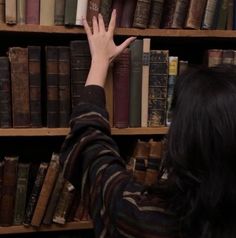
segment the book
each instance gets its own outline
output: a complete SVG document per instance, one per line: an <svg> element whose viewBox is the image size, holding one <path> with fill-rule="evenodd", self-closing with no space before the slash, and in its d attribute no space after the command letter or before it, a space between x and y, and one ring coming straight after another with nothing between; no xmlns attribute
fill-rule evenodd
<svg viewBox="0 0 236 238"><path fill-rule="evenodd" d="M28 57L29 77L29 96L30 110L31 126L34 127L42 127L42 107L41 98L42 100L41 93L42 92L41 87L42 76L41 69L41 47L39 46L28 46Z"/></svg>
<svg viewBox="0 0 236 238"><path fill-rule="evenodd" d="M114 63L113 74L113 100L114 104L113 107L114 112L113 115L113 123L114 127L121 128L127 128L129 125L129 116L130 84L130 50L131 49L127 48L115 59Z"/></svg>
<svg viewBox="0 0 236 238"><path fill-rule="evenodd" d="M19 162L18 165L17 177L16 192L14 210L14 215L13 224L16 225L21 225L23 222L25 211L27 195L28 181L28 177L29 173L30 165L29 163L25 163Z"/></svg>
<svg viewBox="0 0 236 238"><path fill-rule="evenodd" d="M202 29L212 29L215 27L215 23L216 13L218 16L217 7L219 0L207 0L205 10L205 12L203 16Z"/></svg>
<svg viewBox="0 0 236 238"><path fill-rule="evenodd" d="M228 0L222 0L220 1L219 2L219 7L218 14L219 14L216 18L216 29L225 30L227 26L228 10Z"/></svg>
<svg viewBox="0 0 236 238"><path fill-rule="evenodd" d="M15 24L17 23L16 6L16 0L9 0L5 1L5 23L7 24L11 24L9 25Z"/></svg>
<svg viewBox="0 0 236 238"><path fill-rule="evenodd" d="M112 10L115 9L116 9L116 27L120 27L120 24L123 10L124 2L124 0L113 0L112 3Z"/></svg>
<svg viewBox="0 0 236 238"><path fill-rule="evenodd" d="M143 50L142 69L142 80L141 99L141 127L147 127L148 111L148 99L149 81L149 75L150 57L150 49L151 39L149 38L144 38L143 41Z"/></svg>
<svg viewBox="0 0 236 238"><path fill-rule="evenodd" d="M21 47L11 47L8 52L11 70L11 78L12 110L12 115L13 127L18 128L26 127L30 127L30 114L29 91L29 82L28 59L28 49Z"/></svg>
<svg viewBox="0 0 236 238"><path fill-rule="evenodd" d="M4 168L4 160L1 160L0 163L0 204L1 202L2 197L3 193L3 189L2 191L3 187L3 182ZM1 210L0 212L0 218L1 216Z"/></svg>
<svg viewBox="0 0 236 238"><path fill-rule="evenodd" d="M227 16L226 29L229 30L233 30L233 26L234 10L234 0L228 0L227 12Z"/></svg>
<svg viewBox="0 0 236 238"><path fill-rule="evenodd" d="M186 60L179 60L178 63L178 75L180 75L184 73L188 70L189 62Z"/></svg>
<svg viewBox="0 0 236 238"><path fill-rule="evenodd" d="M26 0L26 24L39 24L40 22L40 0Z"/></svg>
<svg viewBox="0 0 236 238"><path fill-rule="evenodd" d="M2 195L0 203L0 222L1 226L9 226L13 224L14 214L15 196L16 192L17 176L17 170L18 162L19 158L16 156L5 156L4 159L3 179L2 188Z"/></svg>
<svg viewBox="0 0 236 238"><path fill-rule="evenodd" d="M55 153L53 153L49 164L48 167L47 172L44 179L42 186L33 215L31 222L31 225L34 226L39 227L43 219L44 213L45 213L48 202L55 183L58 176L59 170L59 154Z"/></svg>
<svg viewBox="0 0 236 238"><path fill-rule="evenodd" d="M87 21L90 26L92 26L92 20L93 16L96 16L97 18L100 8L100 6L101 0L88 0L87 11Z"/></svg>
<svg viewBox="0 0 236 238"><path fill-rule="evenodd" d="M222 49L210 49L207 51L208 67L213 67L222 63Z"/></svg>
<svg viewBox="0 0 236 238"><path fill-rule="evenodd" d="M5 0L0 0L0 23L5 23Z"/></svg>
<svg viewBox="0 0 236 238"><path fill-rule="evenodd" d="M112 8L112 0L101 0L100 7L100 12L102 15L104 20L105 26L108 26L110 18L110 16Z"/></svg>
<svg viewBox="0 0 236 238"><path fill-rule="evenodd" d="M16 8L17 24L25 24L26 22L26 10L25 12L26 8L26 0L17 0L16 3L17 4Z"/></svg>
<svg viewBox="0 0 236 238"><path fill-rule="evenodd" d="M82 17L87 18L87 12L88 0L80 0L77 2L76 17L75 25L83 26L83 21Z"/></svg>
<svg viewBox="0 0 236 238"><path fill-rule="evenodd" d="M151 127L165 126L166 111L167 91L168 73L168 69L169 51L167 50L151 50L150 53L150 65L149 84L149 88L148 111L148 126Z"/></svg>
<svg viewBox="0 0 236 238"><path fill-rule="evenodd" d="M4 56L3 56L1 57L0 58L0 110L0 128L7 128L12 127L11 112L12 108L11 107L11 94L10 75L10 70L9 61L8 57Z"/></svg>
<svg viewBox="0 0 236 238"><path fill-rule="evenodd" d="M149 19L151 3L151 0L137 0L137 2L135 10L133 23L133 27L140 28L147 28Z"/></svg>
<svg viewBox="0 0 236 238"><path fill-rule="evenodd" d="M40 0L40 25L54 25L54 21L55 5L55 1L57 0Z"/></svg>
<svg viewBox="0 0 236 238"><path fill-rule="evenodd" d="M228 64L232 65L234 61L234 50L230 49L223 49L222 52L222 64Z"/></svg>
<svg viewBox="0 0 236 238"><path fill-rule="evenodd" d="M141 125L141 102L142 82L142 69L143 49L143 40L139 39L134 40L130 45L131 59L130 68L131 66L130 73L130 89L129 98L130 96L129 103L130 101L129 110L129 126L132 127L140 127Z"/></svg>
<svg viewBox="0 0 236 238"><path fill-rule="evenodd" d="M76 18L77 4L77 0L65 0L65 15L64 24L66 25L70 25L72 26L76 24Z"/></svg>
<svg viewBox="0 0 236 238"><path fill-rule="evenodd" d="M120 22L120 27L127 28L128 28L132 27L134 15L134 12L136 8L137 0L131 0L129 1L124 1L123 9L122 12Z"/></svg>
<svg viewBox="0 0 236 238"><path fill-rule="evenodd" d="M65 15L65 0L57 0L55 1L54 18L54 25L64 25Z"/></svg>
<svg viewBox="0 0 236 238"><path fill-rule="evenodd" d="M148 28L160 28L160 27L162 16L164 1L165 0L152 0L151 2L150 15L149 19Z"/></svg>

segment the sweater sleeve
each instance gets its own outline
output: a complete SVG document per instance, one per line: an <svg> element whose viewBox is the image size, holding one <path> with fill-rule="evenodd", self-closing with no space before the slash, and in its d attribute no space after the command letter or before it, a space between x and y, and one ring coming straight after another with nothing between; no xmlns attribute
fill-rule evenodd
<svg viewBox="0 0 236 238"><path fill-rule="evenodd" d="M84 90L81 102L74 110L70 124L70 131L63 144L61 152L61 162L64 166L64 176L80 191L82 203L89 208L89 213L93 220L95 233L95 237L134 237L138 238L145 237L149 238L154 237L176 237L176 223L174 222L173 215L164 210L159 199L155 196L144 193L144 187L134 181L132 177L126 170L124 161L120 156L118 146L112 138L108 118L108 114L105 108L105 96L103 88L96 86L87 86Z"/></svg>

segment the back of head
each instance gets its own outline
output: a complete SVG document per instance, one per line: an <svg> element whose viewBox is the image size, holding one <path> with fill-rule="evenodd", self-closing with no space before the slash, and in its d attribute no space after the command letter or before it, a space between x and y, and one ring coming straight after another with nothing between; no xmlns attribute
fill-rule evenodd
<svg viewBox="0 0 236 238"><path fill-rule="evenodd" d="M225 238L236 237L235 223L236 217L236 110L236 66L230 66L222 65L212 68L199 68L191 70L178 79L176 85L172 105L173 118L168 137L167 167L169 170L169 187L173 188L173 193L171 196L171 208L181 217L181 221L183 232L187 237L218 238Z"/></svg>

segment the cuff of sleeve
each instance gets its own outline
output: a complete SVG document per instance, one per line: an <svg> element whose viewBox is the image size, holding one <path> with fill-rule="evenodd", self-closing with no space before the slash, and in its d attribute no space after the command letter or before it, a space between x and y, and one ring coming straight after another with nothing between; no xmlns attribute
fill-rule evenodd
<svg viewBox="0 0 236 238"><path fill-rule="evenodd" d="M90 103L104 108L106 103L104 87L103 89L101 86L95 85L87 85L89 86L85 86L81 96L81 102L88 103Z"/></svg>

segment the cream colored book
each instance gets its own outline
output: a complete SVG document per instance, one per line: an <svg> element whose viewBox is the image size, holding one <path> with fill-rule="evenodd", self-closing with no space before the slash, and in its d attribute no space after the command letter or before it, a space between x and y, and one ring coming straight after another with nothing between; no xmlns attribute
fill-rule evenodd
<svg viewBox="0 0 236 238"><path fill-rule="evenodd" d="M54 25L54 21L55 7L55 0L40 0L40 25Z"/></svg>
<svg viewBox="0 0 236 238"><path fill-rule="evenodd" d="M78 25L82 26L83 24L82 19L87 17L87 12L88 0L79 0L77 3L76 19L76 25Z"/></svg>

